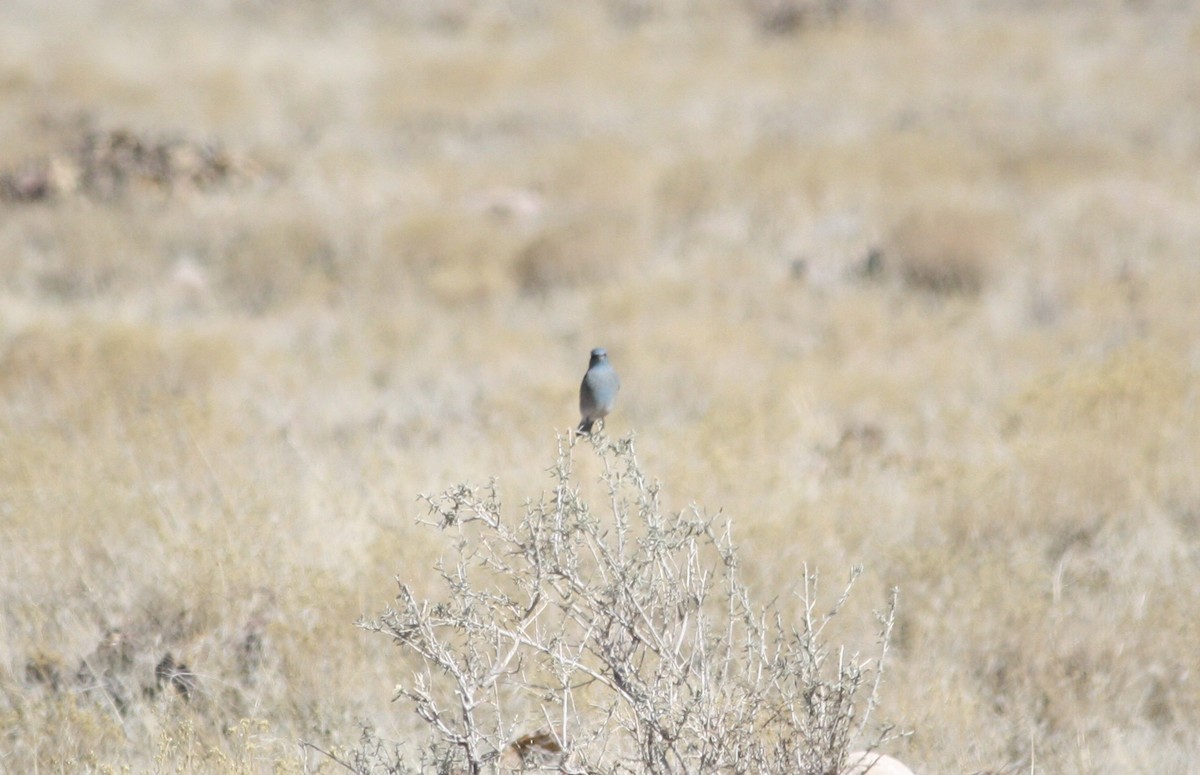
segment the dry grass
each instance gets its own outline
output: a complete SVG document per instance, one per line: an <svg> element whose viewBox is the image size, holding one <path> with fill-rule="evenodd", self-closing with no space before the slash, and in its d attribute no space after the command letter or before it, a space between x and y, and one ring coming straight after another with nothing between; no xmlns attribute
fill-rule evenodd
<svg viewBox="0 0 1200 775"><path fill-rule="evenodd" d="M575 424L575 392L591 346L606 345L624 385L612 432L635 431L644 468L664 482L668 508L693 502L731 515L752 583L766 592L796 583L802 562L835 577L859 561L868 567L844 621L863 620L896 584L902 598L882 715L915 731L895 752L918 772L1187 772L1196 756L1200 586L1200 305L1197 68L1200 16L1185 3L1061 4L1045 9L970 2L856 3L788 29L762 17L792 3L455 3L434 14L423 3L295 4L81 0L68 9L22 0L0 11L0 172L76 147L86 127L215 144L267 173L228 186L131 188L114 197L0 202L0 714L0 771L334 771L295 743L353 746L364 722L396 741L418 728L388 702L411 665L352 626L387 603L397 575L424 595L436 546L414 525L416 494L497 476L507 503L544 489L556 431ZM154 668L168 652L198 676L190 699L156 681Z"/></svg>

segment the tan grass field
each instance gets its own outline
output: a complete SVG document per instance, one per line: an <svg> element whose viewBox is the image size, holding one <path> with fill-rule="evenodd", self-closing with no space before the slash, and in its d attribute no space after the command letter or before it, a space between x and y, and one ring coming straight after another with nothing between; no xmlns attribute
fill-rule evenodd
<svg viewBox="0 0 1200 775"><path fill-rule="evenodd" d="M694 503L730 516L756 591L787 597L806 563L837 584L855 563L867 570L835 636L860 649L892 584L900 588L900 615L879 715L913 733L888 749L922 775L970 773L1195 773L1200 765L1200 113L1200 10L1185 1L1010 3L956 1L837 3L786 31L764 31L767 4L735 0L481 3L328 2L17 0L0 4L0 172L36 169L52 157L68 168L45 196L0 200L0 772L339 772L337 765L298 744L347 749L368 724L387 740L409 741L422 727L390 699L414 667L388 642L353 626L389 603L398 577L428 590L442 537L419 524L418 494L495 477L513 509L545 488L558 434L577 424L577 389L591 346L605 345L624 385L608 433L635 433L641 460L674 510ZM86 134L119 130L144 140L219 146L236 168L208 183L132 176L104 195L69 163ZM188 695L155 687L155 666L167 652L196 674Z"/></svg>

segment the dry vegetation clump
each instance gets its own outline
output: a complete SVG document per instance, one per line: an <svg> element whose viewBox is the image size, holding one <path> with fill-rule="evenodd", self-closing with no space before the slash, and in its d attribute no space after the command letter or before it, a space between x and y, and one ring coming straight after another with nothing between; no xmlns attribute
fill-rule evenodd
<svg viewBox="0 0 1200 775"><path fill-rule="evenodd" d="M225 235L206 263L209 280L226 304L253 315L260 315L267 311L324 303L337 294L343 276L353 269L345 264L350 260L349 252L337 245L338 236L327 223L293 204L290 208L264 209L254 221L235 232Z"/></svg>
<svg viewBox="0 0 1200 775"><path fill-rule="evenodd" d="M73 696L80 701L111 710L121 717L134 712L135 704L158 701L163 693L173 694L186 702L210 693L212 687L205 687L202 694L198 675L175 655L170 644L178 644L194 634L186 611L175 611L164 621L154 612L128 629L114 627L106 629L94 648L80 657L75 668L68 664L66 657L45 652L33 653L25 663L24 680L31 686L42 688L50 698Z"/></svg>
<svg viewBox="0 0 1200 775"><path fill-rule="evenodd" d="M470 304L503 295L514 286L513 262L525 238L523 230L511 228L491 212L466 212L456 208L452 213L419 211L399 216L396 223L385 227L384 243L387 254L377 269L388 283L413 284L447 304Z"/></svg>
<svg viewBox="0 0 1200 775"><path fill-rule="evenodd" d="M77 138L65 148L47 156L28 160L0 173L0 202L27 203L77 196L106 201L145 190L165 194L215 189L219 187L243 185L262 177L262 168L247 157L227 150L214 143L197 142L177 137L153 137L129 128L102 129L85 127Z"/></svg>
<svg viewBox="0 0 1200 775"><path fill-rule="evenodd" d="M620 281L629 274L636 257L646 251L637 239L639 230L631 217L616 213L595 213L586 218L582 217L544 229L519 251L513 269L520 291L536 295L549 293L559 289L584 287L590 283L601 284Z"/></svg>
<svg viewBox="0 0 1200 775"><path fill-rule="evenodd" d="M1003 257L1005 229L1003 220L997 214L945 207L918 210L904 217L893 230L881 257L881 262L895 261L900 279L910 287L940 295L962 295L975 296L981 293L989 279L997 273L997 264Z"/></svg>
<svg viewBox="0 0 1200 775"><path fill-rule="evenodd" d="M1092 359L1054 369L1034 379L1013 402L1010 419L1016 459L1026 473L1026 486L1041 497L1058 501L1059 529L1072 533L1078 524L1103 522L1115 513L1126 513L1139 495L1126 472L1144 461L1163 461L1162 474L1190 463L1189 417L1193 376L1170 354L1155 347L1133 344ZM1098 443L1106 439L1121 440L1115 444ZM1172 488L1179 486L1167 479L1162 483Z"/></svg>
<svg viewBox="0 0 1200 775"><path fill-rule="evenodd" d="M851 742L878 745L888 732L871 730L896 604L896 591L878 617L877 652L868 658L828 643L825 628L840 612L860 570L832 606L817 600L817 576L805 573L799 622L788 622L776 604L755 604L738 570L741 562L726 525L698 512L663 513L658 484L646 480L628 437L612 443L599 434L588 439L603 469L603 486L593 506L575 472L578 436L560 441L552 494L527 503L519 520L507 515L494 485L483 490L462 485L428 501L434 525L453 534L452 556L438 561L445 597L432 601L420 599L402 582L396 605L362 627L388 636L423 663L397 690L397 697L428 725L429 738L420 761L440 772L479 772L547 765L569 772L676 773L740 771L834 775L843 769ZM357 754L356 771L412 771L416 762L378 760L374 743Z"/></svg>
<svg viewBox="0 0 1200 775"><path fill-rule="evenodd" d="M86 445L101 439L129 438L149 441L161 427L160 422L143 414L148 409L165 410L196 423L211 417L213 406L206 398L212 383L237 368L238 355L220 338L186 335L162 337L133 325L80 323L75 325L49 325L30 328L11 338L0 352L0 385L9 413L6 429L13 435L14 448L48 462L67 445L87 456ZM90 462L100 468L105 464L101 456Z"/></svg>
<svg viewBox="0 0 1200 775"><path fill-rule="evenodd" d="M779 0L742 0L745 8L760 29L765 33L777 35L795 34L807 28L834 23L852 14L866 15L883 13L889 4L886 0Z"/></svg>

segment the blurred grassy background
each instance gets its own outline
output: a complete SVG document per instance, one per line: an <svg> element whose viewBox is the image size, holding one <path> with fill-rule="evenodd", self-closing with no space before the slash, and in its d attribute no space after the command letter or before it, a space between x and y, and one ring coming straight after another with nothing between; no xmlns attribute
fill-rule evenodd
<svg viewBox="0 0 1200 775"><path fill-rule="evenodd" d="M411 667L352 625L390 600L395 576L425 586L440 538L415 524L418 493L497 476L513 507L545 486L556 434L577 423L576 392L591 346L606 345L624 386L609 432L636 432L642 461L675 509L693 502L729 513L762 596L787 593L803 561L838 580L854 562L868 567L841 638L863 638L890 585L901 587L901 617L881 714L915 733L894 752L920 772L1184 773L1199 754L1200 466L1200 15L1190 3L795 2L758 0L455 3L114 0L11 1L0 6L0 226L0 770L333 771L295 745L353 746L364 722L397 740L419 728L388 702ZM198 675L188 700L155 686L154 667L168 651Z"/></svg>

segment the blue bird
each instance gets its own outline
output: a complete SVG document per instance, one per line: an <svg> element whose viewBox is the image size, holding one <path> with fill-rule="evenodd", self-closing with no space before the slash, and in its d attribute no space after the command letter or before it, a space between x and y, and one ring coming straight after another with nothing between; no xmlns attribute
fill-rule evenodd
<svg viewBox="0 0 1200 775"><path fill-rule="evenodd" d="M582 419L577 432L590 434L594 424L599 420L603 426L603 420L612 410L620 385L619 378L609 362L606 350L601 347L591 350L589 366L580 386L580 410Z"/></svg>

